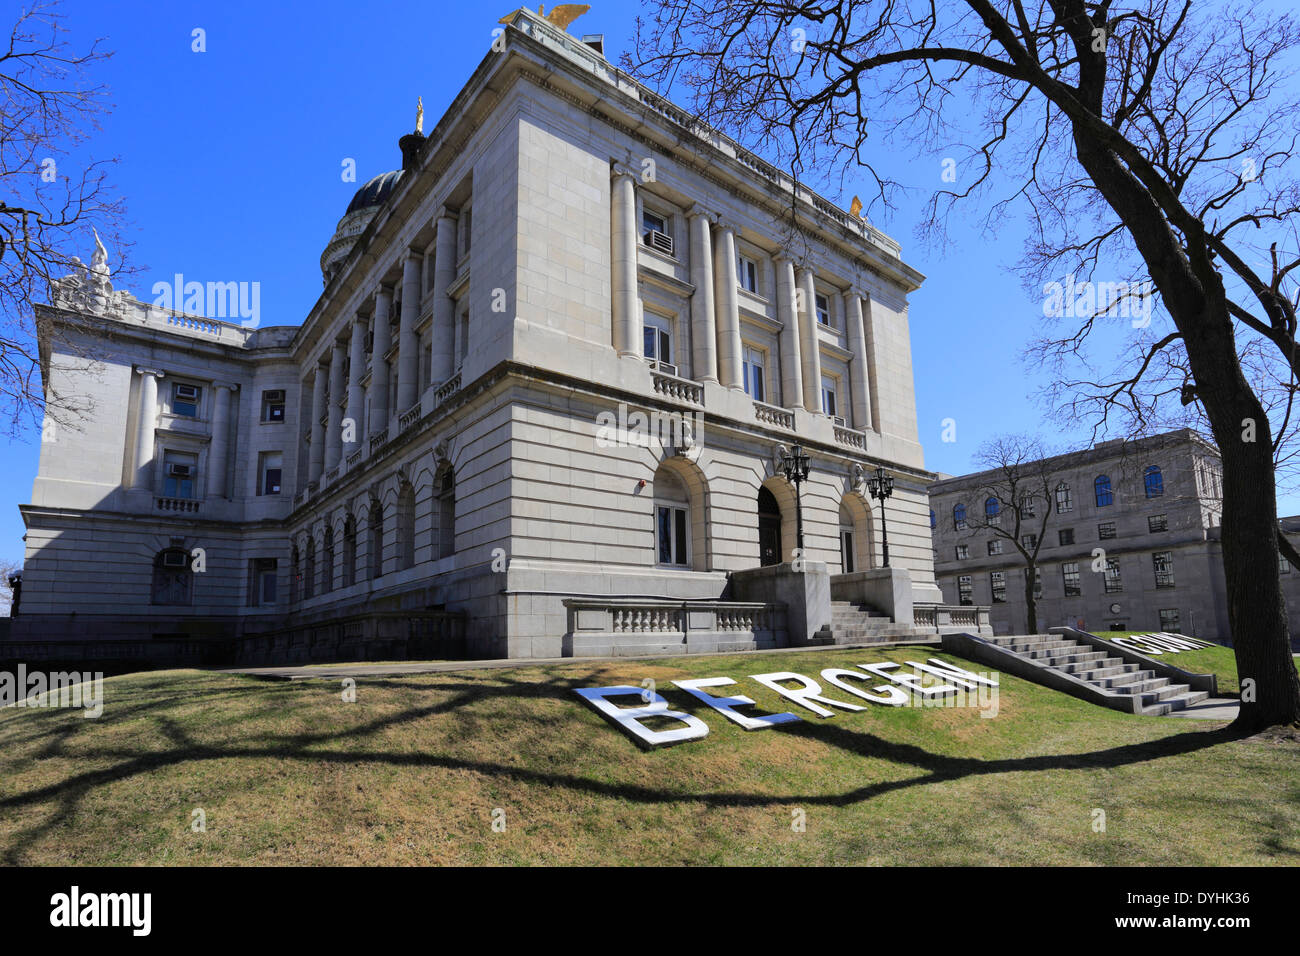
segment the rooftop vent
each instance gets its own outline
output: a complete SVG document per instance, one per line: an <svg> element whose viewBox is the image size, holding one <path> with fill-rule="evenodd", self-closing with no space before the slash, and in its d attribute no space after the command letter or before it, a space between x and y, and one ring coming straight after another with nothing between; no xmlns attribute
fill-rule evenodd
<svg viewBox="0 0 1300 956"><path fill-rule="evenodd" d="M582 43L590 47L604 58L604 34L588 34L581 38Z"/></svg>

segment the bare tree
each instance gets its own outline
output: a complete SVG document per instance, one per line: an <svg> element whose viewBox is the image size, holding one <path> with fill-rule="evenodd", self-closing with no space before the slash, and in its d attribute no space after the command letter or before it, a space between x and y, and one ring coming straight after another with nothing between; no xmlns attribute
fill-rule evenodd
<svg viewBox="0 0 1300 956"><path fill-rule="evenodd" d="M1120 276L1157 292L1172 327L1137 329L1149 338L1128 375L1093 382L1099 416L1123 404L1161 353L1175 345L1184 351L1189 377L1177 400L1200 403L1224 460L1223 546L1229 615L1239 673L1255 681L1256 697L1241 706L1238 729L1300 723L1300 683L1292 660L1280 584L1272 431L1265 407L1241 368L1239 333L1257 336L1300 378L1294 282L1300 259L1294 245L1300 190L1290 173L1300 105L1278 95L1285 57L1300 36L1293 19L1226 2L1208 11L1168 0L1043 0L846 0L836 3L749 0L717 5L685 0L657 0L624 65L650 83L683 87L704 119L786 152L796 170L856 163L876 178L871 207L888 201L894 186L871 167L863 154L869 131L912 146L946 143L963 123L976 127L975 145L965 151L961 187L937 189L928 208L931 234L941 232L950 209L968 198L989 199L985 222L992 226L1015 209L1027 213L1032 235L1023 260L1027 280L1059 275ZM1087 308L1058 346L1067 353L1081 351L1102 315L1111 316L1128 292ZM1006 173L1012 188L997 195L997 170Z"/></svg>
<svg viewBox="0 0 1300 956"><path fill-rule="evenodd" d="M82 148L107 108L104 87L87 85L86 69L112 55L93 43L84 54L68 50L60 20L52 4L39 3L21 12L0 57L0 416L11 435L47 412L60 424L74 425L75 397L48 395L43 385L34 304L53 301L52 280L86 273L74 250L91 248L93 227L110 237L119 252L124 246L117 232L122 207L106 185L105 173L112 160L81 161Z"/></svg>
<svg viewBox="0 0 1300 956"><path fill-rule="evenodd" d="M1037 633L1038 558L1053 513L1051 496L1057 480L1051 469L1050 454L1038 438L1021 435L1006 435L987 440L977 451L975 460L987 473L977 489L977 514L966 523L971 536L986 534L1009 542L1023 559L1027 633Z"/></svg>

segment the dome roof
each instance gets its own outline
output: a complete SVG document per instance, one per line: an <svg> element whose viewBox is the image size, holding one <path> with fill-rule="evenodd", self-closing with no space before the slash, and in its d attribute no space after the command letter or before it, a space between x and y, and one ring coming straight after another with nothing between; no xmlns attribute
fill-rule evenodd
<svg viewBox="0 0 1300 956"><path fill-rule="evenodd" d="M356 192L347 209L347 214L363 209L382 205L395 188L404 173L401 169L380 174L370 179Z"/></svg>

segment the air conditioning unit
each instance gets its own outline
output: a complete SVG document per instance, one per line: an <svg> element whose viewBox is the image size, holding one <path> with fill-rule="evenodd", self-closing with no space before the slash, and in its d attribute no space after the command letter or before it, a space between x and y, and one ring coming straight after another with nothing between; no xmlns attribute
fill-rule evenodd
<svg viewBox="0 0 1300 956"><path fill-rule="evenodd" d="M677 376L678 374L678 370L676 365L669 363L660 361L652 363L653 367L660 371L670 375Z"/></svg>
<svg viewBox="0 0 1300 956"><path fill-rule="evenodd" d="M175 396L180 399L196 400L199 396L199 391L198 387L192 385L176 384Z"/></svg>
<svg viewBox="0 0 1300 956"><path fill-rule="evenodd" d="M265 400L269 403L280 403L285 401L285 390L270 390L265 393Z"/></svg>
<svg viewBox="0 0 1300 956"><path fill-rule="evenodd" d="M168 474L171 477L184 478L190 478L193 474L193 466L188 464L172 463L168 465Z"/></svg>
<svg viewBox="0 0 1300 956"><path fill-rule="evenodd" d="M674 247L672 237L656 230L650 230L644 236L646 244L656 249L669 255L674 255Z"/></svg>
<svg viewBox="0 0 1300 956"><path fill-rule="evenodd" d="M841 416L833 416L832 419L835 425L842 427L846 427L846 420Z"/></svg>
<svg viewBox="0 0 1300 956"><path fill-rule="evenodd" d="M166 551L163 555L162 563L164 567L186 567L188 563L187 556L183 551Z"/></svg>

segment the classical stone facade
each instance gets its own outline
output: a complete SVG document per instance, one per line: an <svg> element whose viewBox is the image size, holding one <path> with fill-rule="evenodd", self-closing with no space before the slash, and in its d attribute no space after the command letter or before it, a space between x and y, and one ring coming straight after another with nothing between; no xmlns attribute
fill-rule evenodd
<svg viewBox="0 0 1300 956"><path fill-rule="evenodd" d="M1036 599L1039 630L1058 625L1091 630L1144 630L1177 632L1226 643L1229 639L1220 532L1222 469L1218 450L1189 429L1129 442L1109 441L1090 449L1046 459L1039 473L1051 475L1051 502L1036 500L1025 530L1035 532L1045 507L1050 514L1038 559L1041 597ZM1024 557L1008 542L987 527L986 508L1002 511L994 520L1011 522L1005 508L991 502L1002 486L1002 474L994 471L941 480L930 487L936 575L946 599L956 604L990 605L993 629L998 633L1023 633L1027 627Z"/></svg>
<svg viewBox="0 0 1300 956"><path fill-rule="evenodd" d="M854 601L857 580L879 565L878 511L866 493L864 473L883 465L896 480L888 514L892 581L904 580L914 604L938 604L927 518L927 473L917 434L906 297L924 278L902 261L898 244L615 71L598 53L524 9L505 28L503 51L489 53L433 131L402 137L403 169L362 186L322 257L325 291L300 326L249 328L158 308L108 288L96 301L75 281L42 314L56 330L44 372L49 388L94 399L80 430L50 430L25 518L29 531L18 637L228 637L419 613L460 615L462 649L473 656L550 657L592 648L677 650L761 646L788 639L786 607L766 597L739 599L733 577L773 561L838 582L835 599ZM801 490L807 553L794 562L795 490L780 471L780 454L799 441L811 458L811 475ZM355 640L368 625L354 622L334 637Z"/></svg>

